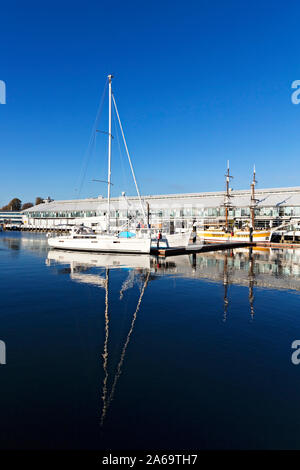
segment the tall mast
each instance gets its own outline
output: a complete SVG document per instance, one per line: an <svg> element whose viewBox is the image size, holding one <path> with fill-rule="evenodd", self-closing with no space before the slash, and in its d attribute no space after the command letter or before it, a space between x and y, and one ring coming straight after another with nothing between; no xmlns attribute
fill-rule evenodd
<svg viewBox="0 0 300 470"><path fill-rule="evenodd" d="M230 191L229 182L230 184L230 179L233 178L230 174L229 163L229 159L227 162L227 171L225 175L226 179L226 192L224 206L225 204L225 223L226 231L228 231L228 225L229 227L228 220L228 216L230 204L230 197L231 199Z"/></svg>
<svg viewBox="0 0 300 470"><path fill-rule="evenodd" d="M111 146L112 136L111 132L112 116L111 109L112 111L112 86L111 86L113 75L108 75L109 87L109 117L108 138L108 185L107 206L107 232L109 232L110 228L110 201L111 181Z"/></svg>
<svg viewBox="0 0 300 470"><path fill-rule="evenodd" d="M256 201L255 194L255 186L257 182L256 179L256 173L255 166L254 164L253 173L253 179L251 185L251 201L250 205L251 217L251 226L254 230L255 228L255 208L257 200Z"/></svg>

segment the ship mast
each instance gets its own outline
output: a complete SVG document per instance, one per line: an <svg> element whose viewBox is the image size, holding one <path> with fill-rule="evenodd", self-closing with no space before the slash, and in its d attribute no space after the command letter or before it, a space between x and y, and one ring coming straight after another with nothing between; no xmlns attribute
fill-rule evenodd
<svg viewBox="0 0 300 470"><path fill-rule="evenodd" d="M108 186L107 207L107 232L109 232L110 228L110 203L111 181L111 146L112 136L111 132L112 116L112 86L111 86L113 75L108 75L109 87L109 121L108 126L109 124L108 133L108 182L107 180Z"/></svg>
<svg viewBox="0 0 300 470"><path fill-rule="evenodd" d="M229 207L231 207L230 198L231 198L230 191L230 185L229 187L230 179L232 179L234 177L230 175L229 160L227 162L227 171L225 175L226 179L226 192L224 204L225 208L225 222L226 232L228 232L229 224L228 219L229 211Z"/></svg>
<svg viewBox="0 0 300 470"><path fill-rule="evenodd" d="M256 179L256 173L255 166L254 164L253 173L253 179L251 185L251 200L250 204L251 220L251 226L253 229L254 231L255 227L255 209L257 201L257 200L255 197L255 186L257 182Z"/></svg>

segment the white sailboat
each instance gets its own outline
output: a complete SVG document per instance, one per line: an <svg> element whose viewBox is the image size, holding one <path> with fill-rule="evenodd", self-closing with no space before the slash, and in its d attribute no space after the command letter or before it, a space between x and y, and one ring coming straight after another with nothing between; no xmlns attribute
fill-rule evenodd
<svg viewBox="0 0 300 470"><path fill-rule="evenodd" d="M107 183L108 187L107 202L107 225L106 232L98 235L88 228L83 226L75 227L69 235L63 236L49 237L48 242L49 246L58 249L86 251L109 252L144 253L150 253L151 245L151 236L150 231L145 233L124 231L119 233L112 233L110 226L110 201L111 179L111 151L112 135L111 131L112 123L112 105L113 103L118 120L130 166L137 192L139 198L144 219L146 219L145 213L135 175L126 142L115 99L112 93L112 86L111 86L113 75L108 75L109 93L109 118L108 141L108 178Z"/></svg>

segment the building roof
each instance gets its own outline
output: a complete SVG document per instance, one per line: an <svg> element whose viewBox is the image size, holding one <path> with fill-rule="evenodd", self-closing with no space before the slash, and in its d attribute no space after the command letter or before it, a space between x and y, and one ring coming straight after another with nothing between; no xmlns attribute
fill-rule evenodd
<svg viewBox="0 0 300 470"><path fill-rule="evenodd" d="M166 207L170 208L187 207L218 207L223 205L225 193L223 190L218 192L192 193L142 196L142 200L149 202L151 208L162 208ZM52 201L43 203L25 210L24 213L38 212L95 211L106 207L106 199L101 197L96 198L92 198L73 200L68 200ZM300 206L300 187L292 187L288 188L256 189L255 196L258 201L257 205L263 207L288 206ZM248 207L250 203L250 190L231 190L231 202L233 207ZM121 202L125 208L127 205L123 196L111 198L111 209L119 208ZM128 196L127 199L129 207L132 202L135 207L138 203L138 196Z"/></svg>

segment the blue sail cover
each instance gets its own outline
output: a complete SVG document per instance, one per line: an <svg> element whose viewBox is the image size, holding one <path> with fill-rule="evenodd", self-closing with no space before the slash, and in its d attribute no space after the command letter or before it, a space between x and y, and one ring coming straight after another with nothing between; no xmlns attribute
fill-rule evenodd
<svg viewBox="0 0 300 470"><path fill-rule="evenodd" d="M132 232L127 231L123 231L118 234L119 239L120 238L132 238L136 236L136 234Z"/></svg>

